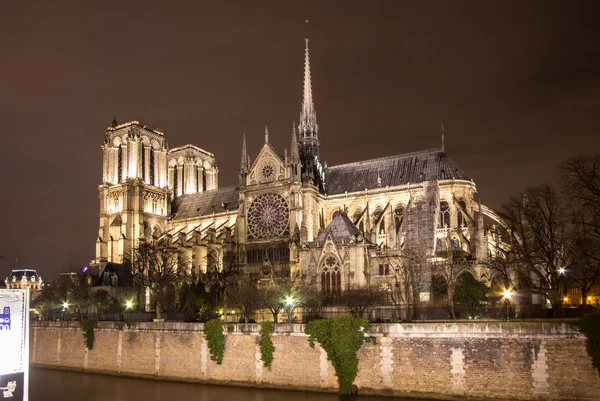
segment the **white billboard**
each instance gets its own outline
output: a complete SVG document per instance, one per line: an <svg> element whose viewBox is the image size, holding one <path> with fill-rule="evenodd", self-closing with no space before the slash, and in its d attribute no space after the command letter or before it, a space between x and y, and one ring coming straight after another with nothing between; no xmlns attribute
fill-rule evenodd
<svg viewBox="0 0 600 401"><path fill-rule="evenodd" d="M0 289L0 342L1 346L0 365L0 400L21 401L28 401L29 352L29 290L7 289Z"/></svg>

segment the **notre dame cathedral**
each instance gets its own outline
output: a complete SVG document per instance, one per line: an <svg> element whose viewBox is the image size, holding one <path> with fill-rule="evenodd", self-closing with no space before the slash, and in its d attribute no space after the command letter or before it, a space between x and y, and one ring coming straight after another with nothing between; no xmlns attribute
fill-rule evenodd
<svg viewBox="0 0 600 401"><path fill-rule="evenodd" d="M476 276L485 277L485 260L493 249L490 231L484 227L484 221L502 223L494 211L480 203L475 184L445 153L443 145L438 148L333 166L329 166L320 159L319 132L312 92L309 52L307 38L304 65L304 90L299 123L290 134L290 148L282 154L269 143L269 133L266 129L262 149L253 161L247 153L245 136L242 140L238 187L219 188L215 155L194 145L169 148L164 133L137 121L119 124L115 121L106 131L103 147L103 183L99 186L100 204L100 221L94 264L119 263L129 256L140 241L167 238L191 261L189 268L197 272L206 271L209 252L234 251L244 271L258 278L276 275L299 277L324 292L338 293L349 287L381 284L402 256L412 251L425 253L429 258L441 260L458 255L472 265ZM423 285L421 301L429 301L427 285Z"/></svg>

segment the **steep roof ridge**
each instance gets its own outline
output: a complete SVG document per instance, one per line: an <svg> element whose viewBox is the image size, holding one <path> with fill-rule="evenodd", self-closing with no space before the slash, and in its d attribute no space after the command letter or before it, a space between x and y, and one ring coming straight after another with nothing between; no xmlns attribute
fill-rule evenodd
<svg viewBox="0 0 600 401"><path fill-rule="evenodd" d="M424 154L437 153L443 153L440 147L436 148L432 148L424 150L388 156L378 158L359 161L342 164L330 166L326 166L328 170L337 168L346 167L358 166L367 164L375 162L398 159L402 159Z"/></svg>

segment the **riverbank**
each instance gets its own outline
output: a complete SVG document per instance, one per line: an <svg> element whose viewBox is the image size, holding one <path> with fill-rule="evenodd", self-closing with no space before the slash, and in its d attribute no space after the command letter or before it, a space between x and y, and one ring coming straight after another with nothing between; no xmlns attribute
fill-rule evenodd
<svg viewBox="0 0 600 401"><path fill-rule="evenodd" d="M597 400L598 372L594 370L585 349L585 338L566 323L546 322L474 322L470 323L382 324L373 327L372 334L377 337L377 344L364 344L358 353L359 369L355 382L360 394L388 395L412 398L451 399L458 397L481 399L530 400ZM337 381L334 370L324 350L317 345L314 349L309 346L303 325L279 324L272 336L275 352L271 370L263 366L257 341L260 324L228 324L224 326L226 338L225 355L221 366L211 360L201 323L138 323L128 327L120 322L99 322L92 351L85 348L83 334L78 322L32 322L31 359L32 365L139 377L257 387L332 392L337 391Z"/></svg>

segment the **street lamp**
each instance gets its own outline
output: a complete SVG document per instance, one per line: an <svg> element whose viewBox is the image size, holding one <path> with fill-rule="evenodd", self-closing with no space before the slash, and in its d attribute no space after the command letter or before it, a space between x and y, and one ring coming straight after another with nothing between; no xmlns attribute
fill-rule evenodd
<svg viewBox="0 0 600 401"><path fill-rule="evenodd" d="M507 322L510 322L510 299L512 295L512 293L510 289L505 289L504 292L504 296L506 308L507 318L506 316Z"/></svg>
<svg viewBox="0 0 600 401"><path fill-rule="evenodd" d="M127 300L125 304L125 308L128 316L130 314L130 310L131 310L133 306L133 301L131 300ZM125 320L124 318L123 320Z"/></svg>
<svg viewBox="0 0 600 401"><path fill-rule="evenodd" d="M294 303L294 301L292 297L291 296L287 296L285 302L286 308L288 315L288 323L292 323L292 314Z"/></svg>
<svg viewBox="0 0 600 401"><path fill-rule="evenodd" d="M66 311L69 307L69 305L68 301L64 301L62 304L62 320L65 320L65 315Z"/></svg>

